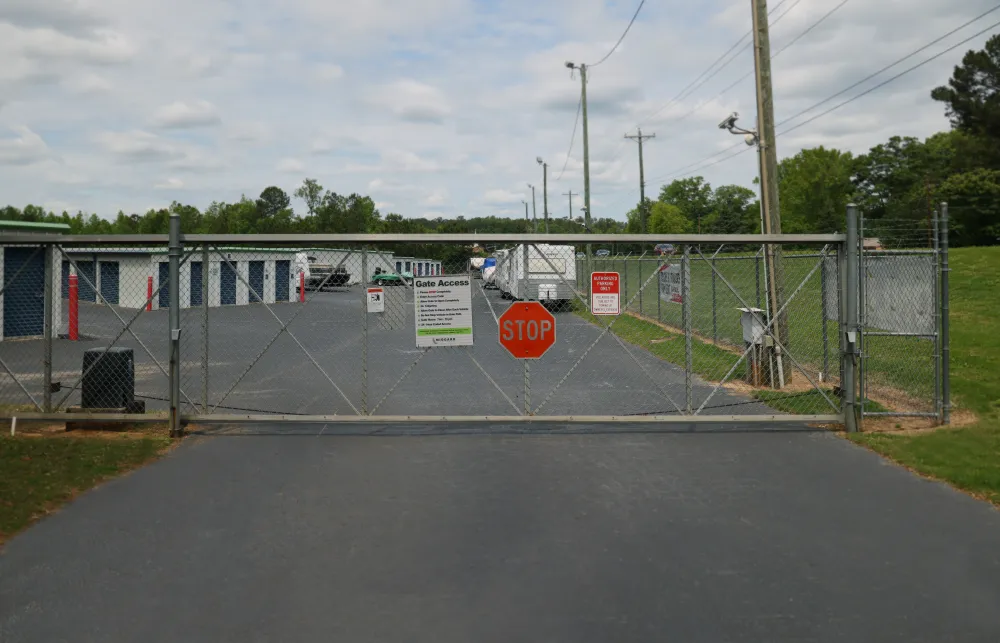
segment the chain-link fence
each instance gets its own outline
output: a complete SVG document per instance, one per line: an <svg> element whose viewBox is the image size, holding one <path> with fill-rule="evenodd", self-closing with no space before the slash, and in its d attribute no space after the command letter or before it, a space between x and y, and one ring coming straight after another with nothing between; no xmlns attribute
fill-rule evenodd
<svg viewBox="0 0 1000 643"><path fill-rule="evenodd" d="M849 279L853 245L843 235L681 237L661 255L601 256L601 236L445 236L203 236L180 237L172 248L161 238L144 237L118 245L76 238L4 244L4 338L0 345L0 402L5 415L35 416L72 410L82 416L159 417L176 407L176 421L228 422L274 418L334 421L413 419L465 420L798 421L842 422L851 415L854 344L850 302L860 295ZM879 400L879 382L868 377L869 400ZM651 237L625 240L652 247Z"/></svg>
<svg viewBox="0 0 1000 643"><path fill-rule="evenodd" d="M861 305L860 402L863 416L909 416L943 418L946 404L942 379L942 342L941 315L942 239L947 242L947 227L939 225L939 210L908 219L861 219L860 277L859 282Z"/></svg>

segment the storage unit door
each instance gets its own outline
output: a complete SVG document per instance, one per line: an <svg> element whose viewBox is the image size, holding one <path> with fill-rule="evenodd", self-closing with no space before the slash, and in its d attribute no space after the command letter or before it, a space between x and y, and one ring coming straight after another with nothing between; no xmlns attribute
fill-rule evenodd
<svg viewBox="0 0 1000 643"><path fill-rule="evenodd" d="M190 304L193 307L203 305L202 290L202 280L203 276L202 269L202 262L190 262Z"/></svg>
<svg viewBox="0 0 1000 643"><path fill-rule="evenodd" d="M69 260L62 260L62 281L61 283L62 299L69 299L69 286L70 264Z"/></svg>
<svg viewBox="0 0 1000 643"><path fill-rule="evenodd" d="M236 304L237 279L236 270L237 262L226 262L224 261L220 263L220 303L223 305L232 305Z"/></svg>
<svg viewBox="0 0 1000 643"><path fill-rule="evenodd" d="M93 261L77 261L78 271L78 297L80 301L96 302L96 292L93 287L97 283L95 265Z"/></svg>
<svg viewBox="0 0 1000 643"><path fill-rule="evenodd" d="M120 277L119 266L119 262L99 262L100 278L100 289L102 297L107 303L117 305L119 302L119 281Z"/></svg>
<svg viewBox="0 0 1000 643"><path fill-rule="evenodd" d="M290 260L277 260L275 263L275 301L280 302L284 302L289 301L290 264Z"/></svg>
<svg viewBox="0 0 1000 643"><path fill-rule="evenodd" d="M249 268L248 281L250 286L249 293L249 303L260 303L263 292L264 284L264 261L249 261Z"/></svg>
<svg viewBox="0 0 1000 643"><path fill-rule="evenodd" d="M8 247L4 251L3 332L5 338L42 335L44 323L44 251L33 248Z"/></svg>
<svg viewBox="0 0 1000 643"><path fill-rule="evenodd" d="M170 303L169 286L169 262L159 262L159 284L160 288L158 297L159 307L164 309L169 308Z"/></svg>

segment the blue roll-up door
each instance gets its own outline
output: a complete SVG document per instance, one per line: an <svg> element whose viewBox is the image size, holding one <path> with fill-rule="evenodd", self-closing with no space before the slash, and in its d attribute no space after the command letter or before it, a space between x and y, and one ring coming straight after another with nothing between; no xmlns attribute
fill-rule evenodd
<svg viewBox="0 0 1000 643"><path fill-rule="evenodd" d="M236 304L236 288L237 278L235 268L238 262L231 262L232 266L228 263L224 261L220 263L220 303L223 305L232 305Z"/></svg>
<svg viewBox="0 0 1000 643"><path fill-rule="evenodd" d="M4 251L3 331L5 337L18 337L43 335L45 303L43 295L44 285L44 252L37 248L8 247Z"/></svg>
<svg viewBox="0 0 1000 643"><path fill-rule="evenodd" d="M80 301L96 302L96 292L93 286L97 284L95 265L94 261L77 261L78 275L78 297Z"/></svg>
<svg viewBox="0 0 1000 643"><path fill-rule="evenodd" d="M100 278L100 289L102 298L108 303L117 305L119 302L119 262L99 262Z"/></svg>
<svg viewBox="0 0 1000 643"><path fill-rule="evenodd" d="M190 277L190 306L200 306L203 304L202 293L202 280L203 276L202 269L202 262L191 262Z"/></svg>
<svg viewBox="0 0 1000 643"><path fill-rule="evenodd" d="M249 261L248 281L250 286L249 299L250 303L260 303L264 288L264 261Z"/></svg>
<svg viewBox="0 0 1000 643"><path fill-rule="evenodd" d="M281 302L285 302L289 301L290 282L290 260L279 260L275 262L275 301Z"/></svg>
<svg viewBox="0 0 1000 643"><path fill-rule="evenodd" d="M69 296L69 286L70 264L69 260L62 260L62 282L61 284L62 298L67 300Z"/></svg>
<svg viewBox="0 0 1000 643"><path fill-rule="evenodd" d="M159 262L159 281L157 285L159 286L158 303L159 307L164 309L169 308L170 303L169 284L169 262Z"/></svg>

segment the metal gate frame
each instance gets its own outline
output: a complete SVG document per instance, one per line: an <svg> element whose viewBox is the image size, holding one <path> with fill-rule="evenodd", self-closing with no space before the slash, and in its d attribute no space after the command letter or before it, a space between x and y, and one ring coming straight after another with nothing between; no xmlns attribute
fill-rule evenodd
<svg viewBox="0 0 1000 643"><path fill-rule="evenodd" d="M0 235L0 245L48 245L57 249L76 246L168 245L171 308L169 334L170 426L172 434L180 436L184 424L201 422L220 423L279 422L317 423L428 423L450 422L473 423L605 423L655 424L782 423L833 423L845 425L848 431L856 431L858 427L856 388L858 317L858 235L856 209L850 206L846 234L712 235L505 234L270 234L205 234L181 235L179 216L171 215L169 235ZM713 245L786 246L800 244L826 245L836 251L840 275L842 380L840 410L834 413L806 415L767 414L763 415L703 415L699 413L670 415L374 415L364 411L354 415L208 414L204 404L196 404L180 390L180 357L179 266L197 252L226 245L252 245L256 247L314 246L336 244L389 244L393 243L420 244L549 244L586 245L595 243ZM74 422L97 421L162 422L164 418L133 414L73 413ZM23 419L66 420L66 414L50 412L16 414ZM51 370L51 325L46 324L46 368ZM732 287L713 265L713 275ZM181 408L186 402L189 408L203 412L184 413Z"/></svg>

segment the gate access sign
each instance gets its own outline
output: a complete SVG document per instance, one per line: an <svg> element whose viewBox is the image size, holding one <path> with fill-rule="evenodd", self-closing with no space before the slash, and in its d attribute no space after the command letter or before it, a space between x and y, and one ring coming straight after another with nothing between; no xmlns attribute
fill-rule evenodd
<svg viewBox="0 0 1000 643"><path fill-rule="evenodd" d="M499 343L517 359L538 359L555 343L556 337L555 318L542 304L536 301L513 303L498 319Z"/></svg>
<svg viewBox="0 0 1000 643"><path fill-rule="evenodd" d="M473 346L473 327L471 301L471 278L465 274L460 276L444 276L429 278L417 278L413 283L415 314L416 336L416 347L453 346Z"/></svg>
<svg viewBox="0 0 1000 643"><path fill-rule="evenodd" d="M620 275L616 272L592 272L591 311L593 315L620 315Z"/></svg>

